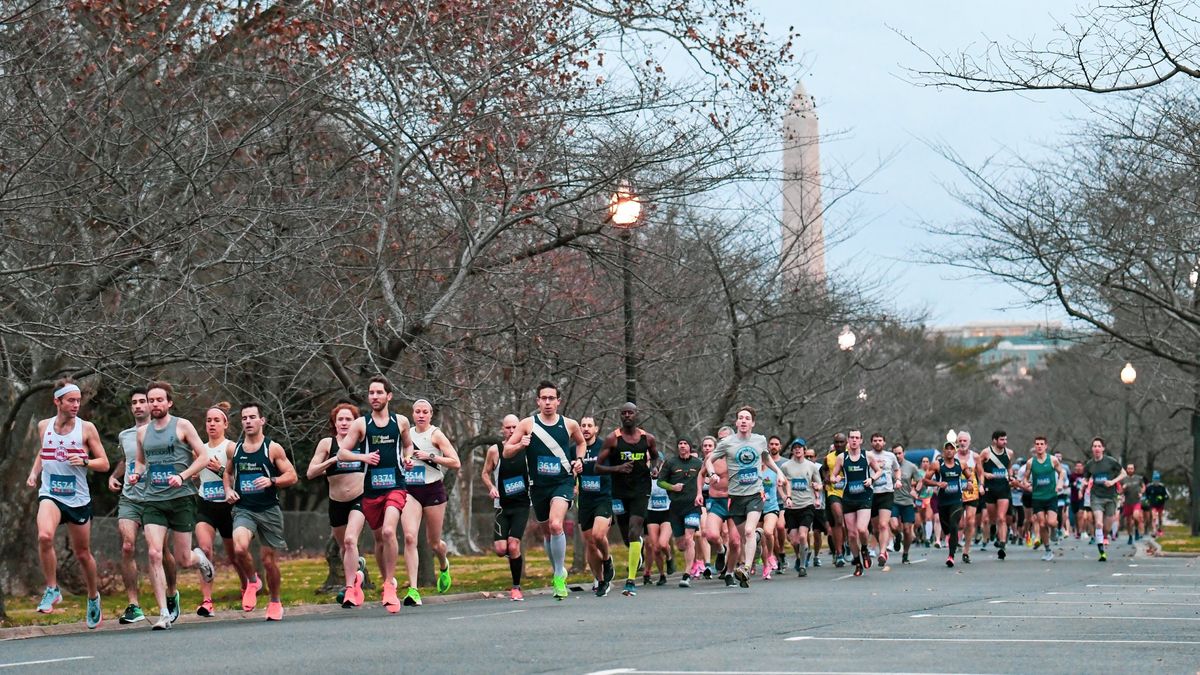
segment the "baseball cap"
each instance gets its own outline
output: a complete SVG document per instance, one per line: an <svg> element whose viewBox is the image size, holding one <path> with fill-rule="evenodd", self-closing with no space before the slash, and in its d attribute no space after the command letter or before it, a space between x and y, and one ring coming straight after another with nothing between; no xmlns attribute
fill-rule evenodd
<svg viewBox="0 0 1200 675"><path fill-rule="evenodd" d="M793 447L798 445L807 448L807 443L805 439L801 437L797 437L790 443Z"/></svg>

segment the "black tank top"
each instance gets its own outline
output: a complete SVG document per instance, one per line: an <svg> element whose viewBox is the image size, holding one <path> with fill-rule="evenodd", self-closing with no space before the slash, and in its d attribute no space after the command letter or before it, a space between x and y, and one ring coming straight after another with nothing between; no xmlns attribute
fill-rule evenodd
<svg viewBox="0 0 1200 675"><path fill-rule="evenodd" d="M1002 491L1009 488L1008 478L1009 460L1007 450L997 455L994 449L989 451L988 460L984 462L983 466L985 473L985 489L989 491Z"/></svg>
<svg viewBox="0 0 1200 675"><path fill-rule="evenodd" d="M529 482L525 449L510 458L504 458L501 445L499 449L500 458L497 466L496 479L497 490L500 496L498 501L501 507L528 505L530 501L529 490Z"/></svg>
<svg viewBox="0 0 1200 675"><path fill-rule="evenodd" d="M939 489L939 504L958 504L962 502L962 465L956 462L954 466L948 466L939 459L937 472L940 481L947 483L946 487Z"/></svg>
<svg viewBox="0 0 1200 675"><path fill-rule="evenodd" d="M360 473L365 472L365 463L361 461L356 461L346 462L338 460L325 471L326 476ZM339 447L336 438L330 437L330 451L331 456L336 457ZM361 453L361 444L354 450Z"/></svg>
<svg viewBox="0 0 1200 675"><path fill-rule="evenodd" d="M637 442L633 444L627 443L618 431L615 452L610 455L609 464L615 466L629 462L633 462L632 471L628 474L615 473L611 474L614 489L622 492L637 491L645 491L648 495L650 488L649 448L648 435L643 432Z"/></svg>
<svg viewBox="0 0 1200 675"><path fill-rule="evenodd" d="M865 454L861 454L857 460L851 459L848 452L843 458L843 470L846 480L843 496L843 500L857 501L865 499L869 500L873 494L869 479L869 464Z"/></svg>

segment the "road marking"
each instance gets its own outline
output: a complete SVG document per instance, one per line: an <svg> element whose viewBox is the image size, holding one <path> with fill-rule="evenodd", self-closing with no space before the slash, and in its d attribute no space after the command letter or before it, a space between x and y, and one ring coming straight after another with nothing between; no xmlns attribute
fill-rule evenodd
<svg viewBox="0 0 1200 675"><path fill-rule="evenodd" d="M657 675L917 675L914 673L910 673L883 671L725 671L703 670L643 670L631 668L618 668L591 672L585 675L619 675L632 674ZM922 675L941 675L936 673L925 673Z"/></svg>
<svg viewBox="0 0 1200 675"><path fill-rule="evenodd" d="M734 592L742 589L739 588L726 588L721 590L698 592L694 593L694 595L701 595L724 594Z"/></svg>
<svg viewBox="0 0 1200 675"><path fill-rule="evenodd" d="M869 637L863 636L841 637L807 636L786 637L784 641L831 641L854 642L868 641L885 642L937 642L960 643L1028 643L1071 644L1088 644L1105 646L1126 644L1177 645L1200 645L1200 641L1144 640L1116 640L1112 639L1094 640L1033 638L1026 639L1008 638L955 638L933 637Z"/></svg>
<svg viewBox="0 0 1200 675"><path fill-rule="evenodd" d="M852 574L847 574L836 578L835 581L838 581L850 578L854 576L853 572Z"/></svg>
<svg viewBox="0 0 1200 675"><path fill-rule="evenodd" d="M910 564L918 564L927 562L927 558L924 558L916 560L910 561Z"/></svg>
<svg viewBox="0 0 1200 675"><path fill-rule="evenodd" d="M1095 615L1091 616L1067 615L1039 615L1035 616L1025 615L972 615L950 614L914 614L909 618L964 618L987 619L1051 619L1055 620L1068 619L1086 619L1093 620L1100 619L1130 621L1200 621L1200 617L1156 617Z"/></svg>
<svg viewBox="0 0 1200 675"><path fill-rule="evenodd" d="M1112 577L1175 577L1200 578L1200 574L1181 574L1159 573L1113 573Z"/></svg>
<svg viewBox="0 0 1200 675"><path fill-rule="evenodd" d="M1155 584L1151 586L1147 586L1135 584L1087 584L1086 588L1123 588L1144 589L1157 588L1155 589L1170 588L1182 588L1195 589L1199 586L1195 584L1185 585L1175 585Z"/></svg>
<svg viewBox="0 0 1200 675"><path fill-rule="evenodd" d="M78 656L76 657L69 657L21 662L8 663L0 664L0 668L6 668L24 666L48 664L93 659L95 656Z"/></svg>
<svg viewBox="0 0 1200 675"><path fill-rule="evenodd" d="M472 615L450 617L446 620L457 620L473 618L479 618L493 616L505 615L525 612L528 610L520 609L515 610L503 611Z"/></svg>
<svg viewBox="0 0 1200 675"><path fill-rule="evenodd" d="M1156 606L1183 606L1192 607L1196 603L1188 602L1180 603L1158 602L1125 601L1117 600L1105 600L1101 599L1092 601L1050 600L991 600L988 604L1045 604L1082 605L1105 604Z"/></svg>
<svg viewBox="0 0 1200 675"><path fill-rule="evenodd" d="M1085 596L1094 597L1099 594L1110 593L1114 591L1093 591L1091 592L1047 592L1046 595L1065 596ZM1134 592L1144 595L1158 592L1157 589L1162 587L1153 587L1129 586ZM1163 595L1178 596L1198 596L1200 593L1171 591L1172 592L1164 592ZM1113 600L1107 602L1121 602ZM1196 588L1190 586L1186 588Z"/></svg>

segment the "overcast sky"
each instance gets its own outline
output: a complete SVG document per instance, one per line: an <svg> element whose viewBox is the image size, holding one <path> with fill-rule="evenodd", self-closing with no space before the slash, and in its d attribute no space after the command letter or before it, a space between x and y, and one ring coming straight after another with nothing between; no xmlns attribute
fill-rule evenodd
<svg viewBox="0 0 1200 675"><path fill-rule="evenodd" d="M1040 157L1087 113L1083 102L1070 93L972 93L916 86L906 81L905 66L926 66L923 55L890 29L899 29L931 52L954 51L994 38L1004 43L1009 35L1024 40L1051 37L1054 22L1045 2L1024 0L996 3L858 0L851 2L814 2L795 0L753 0L773 36L783 35L791 24L799 32L798 53L804 65L801 75L816 104L823 133L840 133L821 147L823 164L848 167L853 174L866 175L886 157L892 160L864 186L864 191L836 207L829 220L851 226L855 234L829 254L829 269L879 270L888 275L896 305L906 308L928 308L933 326L979 321L1054 320L1062 317L1057 308L1027 308L1018 293L995 280L963 280L959 270L911 261L920 247L946 245L927 234L922 223L949 223L966 215L946 190L945 184L964 184L957 171L928 144L944 144L974 163L1002 151ZM1059 18L1069 18L1073 3L1049 3Z"/></svg>

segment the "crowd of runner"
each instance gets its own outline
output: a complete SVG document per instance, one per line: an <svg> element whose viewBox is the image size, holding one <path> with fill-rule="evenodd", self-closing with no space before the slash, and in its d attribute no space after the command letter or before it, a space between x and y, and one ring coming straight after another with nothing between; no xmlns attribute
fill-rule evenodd
<svg viewBox="0 0 1200 675"><path fill-rule="evenodd" d="M1068 467L1039 435L1027 457L1014 454L1004 431L995 431L988 446L976 452L965 430L936 457L914 462L877 432L865 440L859 429L837 434L820 454L805 440L755 434L755 409L740 407L733 424L694 444L683 437L667 448L639 426L638 407L628 402L620 410L620 427L604 433L590 415L576 420L561 415L558 386L544 381L537 389L537 412L523 419L511 414L501 421L502 442L488 448L481 477L495 505L494 553L509 560L512 601L523 600L523 541L531 513L551 565L554 598L568 597L566 518L575 505L596 597L608 596L620 562L612 558L608 534L614 520L627 547L622 594L635 597L641 584L666 585L678 571L680 588L702 578L746 588L759 573L765 582L789 570L804 578L828 550L828 563L861 576L874 566L887 570L894 552L908 565L912 546L946 550L945 566L971 563L971 546L1005 560L1009 544L1045 549L1042 560L1054 560L1052 545L1065 536L1088 537L1102 562L1123 524L1131 544L1145 533L1160 533L1167 492L1156 471L1149 482L1107 454L1103 438L1093 438L1088 459ZM119 434L120 458L112 468L95 426L77 417L83 393L66 379L53 392L56 415L39 423L41 445L26 483L38 491L38 551L47 585L37 610L49 614L61 600L54 537L63 523L87 587L86 625L94 629L102 620L96 563L90 551L92 509L87 474L109 472L108 489L119 493L117 516L122 546L121 574L129 604L118 620L124 624L147 620L140 606L135 549L139 532L147 547L149 577L160 616L149 621L155 630L168 630L179 616L178 570L198 569L203 598L195 613L212 617L213 551L217 535L242 586L242 610L254 612L265 580L268 621L283 619L278 554L287 548L278 491L300 480L284 448L267 435L267 410L260 402L244 403L236 412L242 431L237 441L227 438L233 408L222 402L205 411L204 440L192 423L171 413L173 389L164 381L131 391L129 402L135 424ZM393 386L381 375L368 381L366 415L349 402L336 405L329 413L330 435L317 444L305 478L328 481L331 534L341 547L345 587L338 600L346 608L363 606L365 563L358 546L364 526L372 530L382 586L380 601L389 613L423 603L417 587L418 533L422 525L437 564L437 592L451 589L450 559L441 537L447 497L443 478L461 467L454 444L432 421L433 407L423 398L413 403L410 418L391 411ZM395 574L402 540L407 588L401 597ZM257 538L265 579L259 579L249 545Z"/></svg>

